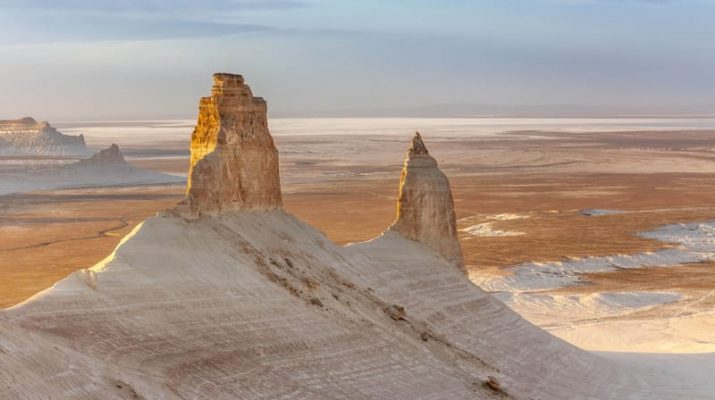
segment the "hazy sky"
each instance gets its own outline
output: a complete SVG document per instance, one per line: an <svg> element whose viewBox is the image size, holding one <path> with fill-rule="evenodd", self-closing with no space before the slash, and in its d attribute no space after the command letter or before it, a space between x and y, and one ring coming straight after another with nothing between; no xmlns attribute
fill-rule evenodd
<svg viewBox="0 0 715 400"><path fill-rule="evenodd" d="M266 98L273 116L396 113L435 106L460 112L475 105L568 106L595 106L624 111L650 110L715 114L715 0L245 0L0 0L0 119L30 115L49 120L194 117L199 96L209 93L212 71L243 73L256 94Z"/></svg>

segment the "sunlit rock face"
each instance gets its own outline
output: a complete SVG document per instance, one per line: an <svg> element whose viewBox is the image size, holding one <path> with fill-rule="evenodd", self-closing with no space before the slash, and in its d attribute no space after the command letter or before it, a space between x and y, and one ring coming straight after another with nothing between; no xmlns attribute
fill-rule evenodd
<svg viewBox="0 0 715 400"><path fill-rule="evenodd" d="M89 154L83 135L74 136L61 133L45 121L39 123L29 116L21 119L0 121L0 155L7 156L83 156Z"/></svg>
<svg viewBox="0 0 715 400"><path fill-rule="evenodd" d="M198 123L192 135L191 150L191 159L186 198L183 205L189 216L214 215L222 211L242 209L265 210L281 207L282 203L279 176L278 153L267 125L267 106L265 100L254 96L241 75L218 73L213 76L214 83L211 96L200 99Z"/></svg>
<svg viewBox="0 0 715 400"><path fill-rule="evenodd" d="M453 200L448 179L439 168L436 161L429 153L418 131L414 137L405 159L401 177L397 210L397 219L390 229L411 240L419 241L458 267L464 270L463 257L457 234L456 219Z"/></svg>

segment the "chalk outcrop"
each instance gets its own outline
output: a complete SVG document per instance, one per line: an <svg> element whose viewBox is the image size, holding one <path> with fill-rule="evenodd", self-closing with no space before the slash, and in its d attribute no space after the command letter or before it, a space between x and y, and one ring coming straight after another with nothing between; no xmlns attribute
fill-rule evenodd
<svg viewBox="0 0 715 400"><path fill-rule="evenodd" d="M267 125L267 105L263 98L253 96L241 75L218 73L213 76L214 83L211 96L200 99L198 123L192 135L191 150L191 161L184 210L191 216L214 215L223 211L240 209L267 210L282 207L279 173L278 154Z"/></svg>
<svg viewBox="0 0 715 400"><path fill-rule="evenodd" d="M443 257L452 264L464 270L463 256L458 238L453 199L448 179L439 168L437 162L429 153L423 141L419 132L417 132L406 155L400 181L396 220L390 229L406 238L420 242Z"/></svg>
<svg viewBox="0 0 715 400"><path fill-rule="evenodd" d="M21 119L0 121L0 155L9 156L86 156L90 153L86 146L83 135L74 136L61 133L45 121L39 123L29 116Z"/></svg>

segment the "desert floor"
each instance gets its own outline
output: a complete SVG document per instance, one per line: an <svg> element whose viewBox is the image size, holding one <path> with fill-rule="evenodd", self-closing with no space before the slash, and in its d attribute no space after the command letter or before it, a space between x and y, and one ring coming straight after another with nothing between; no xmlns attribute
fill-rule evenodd
<svg viewBox="0 0 715 400"><path fill-rule="evenodd" d="M715 131L646 131L596 133L522 132L476 137L424 133L425 143L451 181L466 264L475 283L512 274L512 266L530 262L556 262L594 256L630 255L677 247L673 244L639 236L638 232L651 231L664 225L715 220ZM538 302L509 304L528 319L578 346L597 351L696 352L715 351L715 339L707 331L715 301L715 263L706 261L667 267L634 268L583 274L577 284L540 291ZM73 189L0 196L0 307L10 307L44 289L74 270L91 266L108 255L123 236L144 219L180 201L184 190L180 185ZM402 158L412 136L407 132L403 135L344 136L340 135L283 135L275 137L280 151L285 208L341 244L366 240L380 234L393 220ZM134 166L178 174L185 173L187 162L187 142L163 142L160 156L138 145L125 147L125 154ZM600 303L590 308L588 301L605 293L674 294L668 301L621 303L601 309ZM616 210L623 213L586 216L583 209ZM618 339L608 339L616 329L624 334Z"/></svg>

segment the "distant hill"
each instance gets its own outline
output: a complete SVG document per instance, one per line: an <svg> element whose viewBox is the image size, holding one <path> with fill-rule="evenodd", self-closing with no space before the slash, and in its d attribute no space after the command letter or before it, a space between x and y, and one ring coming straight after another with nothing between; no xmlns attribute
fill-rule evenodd
<svg viewBox="0 0 715 400"><path fill-rule="evenodd" d="M42 190L49 190L73 188L146 185L176 184L185 182L185 178L148 170L137 168L127 163L117 145L113 144L109 148L101 150L91 157L63 165L39 166L26 165L23 169L0 174L0 196L12 193L24 193Z"/></svg>

